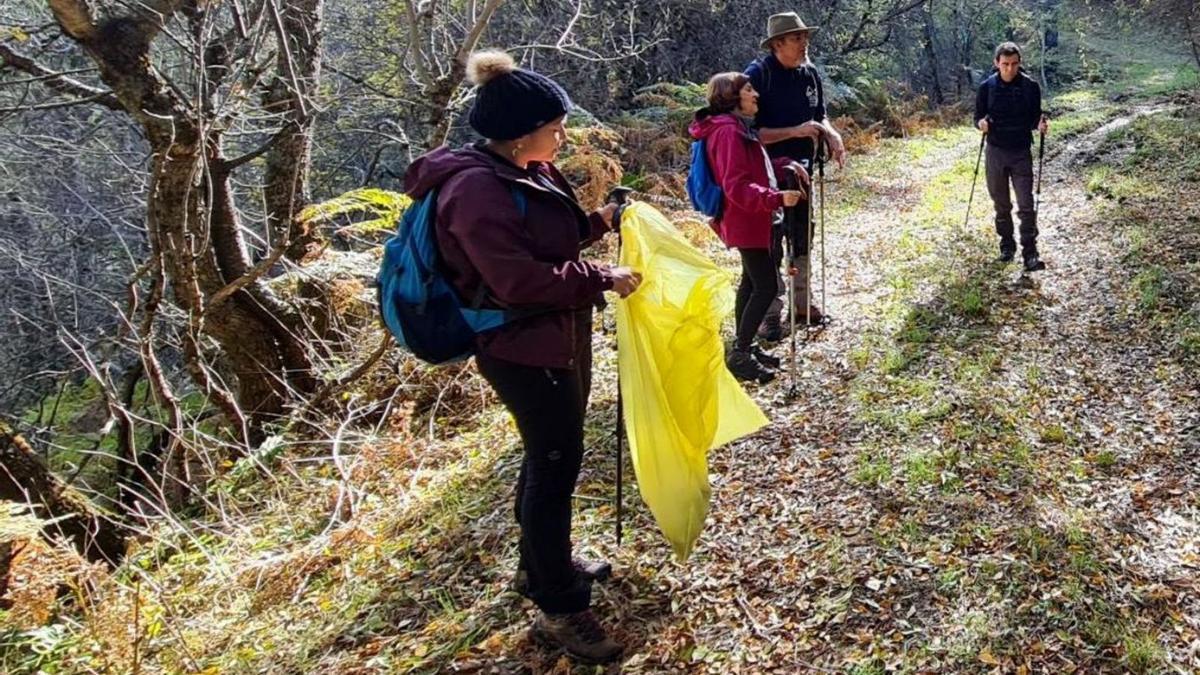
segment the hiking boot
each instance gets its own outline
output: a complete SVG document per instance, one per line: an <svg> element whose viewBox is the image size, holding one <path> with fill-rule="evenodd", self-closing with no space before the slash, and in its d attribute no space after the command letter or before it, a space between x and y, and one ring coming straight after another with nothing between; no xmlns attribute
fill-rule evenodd
<svg viewBox="0 0 1200 675"><path fill-rule="evenodd" d="M532 638L544 647L552 649L562 648L572 657L581 662L594 665L610 663L619 659L625 648L608 636L591 611L585 610L580 612L568 614L548 614L544 612L539 613L531 630Z"/></svg>
<svg viewBox="0 0 1200 675"><path fill-rule="evenodd" d="M1024 255L1023 258L1024 271L1031 272L1043 270L1047 267L1036 252L1031 254Z"/></svg>
<svg viewBox="0 0 1200 675"><path fill-rule="evenodd" d="M761 384L765 384L774 379L775 373L765 368L751 356L750 351L735 348L727 354L726 365L735 378L742 381L756 381Z"/></svg>
<svg viewBox="0 0 1200 675"><path fill-rule="evenodd" d="M802 306L796 313L796 324L802 326L806 324L807 319L807 326L819 326L824 322L825 316L819 307L815 305L809 305L807 313Z"/></svg>
<svg viewBox="0 0 1200 675"><path fill-rule="evenodd" d="M750 350L753 357L758 363L767 368L772 369L778 369L781 363L781 359L763 350L756 345L753 345Z"/></svg>
<svg viewBox="0 0 1200 675"><path fill-rule="evenodd" d="M1000 247L1000 253L998 261L1002 263L1008 263L1014 261L1016 250L1016 242L1010 242L1002 241Z"/></svg>
<svg viewBox="0 0 1200 675"><path fill-rule="evenodd" d="M789 327L777 319L773 321L768 318L760 327L757 332L757 337L766 342L781 342L789 333Z"/></svg>
<svg viewBox="0 0 1200 675"><path fill-rule="evenodd" d="M612 573L611 564L606 561L594 561L572 558L571 564L577 575L583 580L588 582L603 581L609 578ZM510 588L521 595L528 597L528 571L519 567L511 583Z"/></svg>

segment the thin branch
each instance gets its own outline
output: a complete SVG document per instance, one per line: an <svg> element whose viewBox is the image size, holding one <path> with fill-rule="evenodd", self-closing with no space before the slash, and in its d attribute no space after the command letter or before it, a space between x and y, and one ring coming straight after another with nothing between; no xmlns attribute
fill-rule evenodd
<svg viewBox="0 0 1200 675"><path fill-rule="evenodd" d="M329 396L348 385L356 381L368 372L387 352L393 341L391 333L385 331L375 350L365 361L348 373L329 383L315 394L306 406L306 410L313 410L320 406Z"/></svg>
<svg viewBox="0 0 1200 675"><path fill-rule="evenodd" d="M308 119L309 115L306 98L303 94L305 88L301 86L295 67L295 59L292 53L288 32L277 4L272 0L269 5L274 26L277 32L277 40L282 51L284 71L290 81L290 85L296 94L295 99L301 121Z"/></svg>
<svg viewBox="0 0 1200 675"><path fill-rule="evenodd" d="M83 99L79 102L94 102L114 110L125 110L120 101L112 92L90 86L69 77L64 73L54 71L39 64L32 59L19 54L4 44L0 44L0 58L4 63L30 75L43 82L48 87L60 93Z"/></svg>
<svg viewBox="0 0 1200 675"><path fill-rule="evenodd" d="M88 67L63 71L21 79L9 80L0 82L0 86L8 86L31 83L65 75L93 72L99 70L95 67Z"/></svg>
<svg viewBox="0 0 1200 675"><path fill-rule="evenodd" d="M341 70L327 63L324 67L350 81L363 87L368 90L381 96L392 100L396 100L415 105L416 103L405 98L385 91L369 83L363 78Z"/></svg>
<svg viewBox="0 0 1200 675"><path fill-rule="evenodd" d="M405 8L409 25L409 51L420 82L425 86L432 82L429 72L424 63L420 52L421 36L418 22L419 18L412 0L405 0Z"/></svg>
<svg viewBox="0 0 1200 675"><path fill-rule="evenodd" d="M668 42L669 38L659 38L640 45L634 49L617 55L605 56L578 46L561 46L557 44L531 43L512 47L508 50L512 52L535 50L545 50L556 51L577 59L594 63L610 63L620 61L639 56L657 45Z"/></svg>
<svg viewBox="0 0 1200 675"><path fill-rule="evenodd" d="M465 65L467 57L476 47L485 29L503 0L488 0L482 11L457 51L455 58L457 63Z"/></svg>
<svg viewBox="0 0 1200 675"><path fill-rule="evenodd" d="M291 123L287 123L259 147L234 159L222 161L220 165L221 170L227 173L261 156L267 152L282 138L286 131L291 125Z"/></svg>
<svg viewBox="0 0 1200 675"><path fill-rule="evenodd" d="M890 41L892 33L892 27L888 26L883 36L878 40L873 42L860 44L851 48L843 48L839 54L846 55L858 51L865 51L875 49L883 46Z"/></svg>
<svg viewBox="0 0 1200 675"><path fill-rule="evenodd" d="M575 26L583 15L583 0L577 0L575 12L564 28L559 38L556 43L559 47L565 47L568 41L571 37Z"/></svg>
<svg viewBox="0 0 1200 675"><path fill-rule="evenodd" d="M211 311L239 291L253 283L263 275L276 263L282 258L291 243L290 237L284 236L276 243L270 254L257 263L254 267L238 278L228 284L215 293L205 304L202 318L206 317Z"/></svg>
<svg viewBox="0 0 1200 675"><path fill-rule="evenodd" d="M107 96L107 94L102 93L92 96L73 100L23 106L0 108L0 115L19 112L41 111L65 108L95 102L99 102L102 97Z"/></svg>

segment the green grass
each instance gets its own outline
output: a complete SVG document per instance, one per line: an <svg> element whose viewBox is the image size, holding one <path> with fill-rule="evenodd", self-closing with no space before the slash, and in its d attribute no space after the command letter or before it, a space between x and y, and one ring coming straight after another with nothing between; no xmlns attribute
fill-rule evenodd
<svg viewBox="0 0 1200 675"><path fill-rule="evenodd" d="M921 451L908 453L902 460L905 479L908 484L913 487L936 484L940 481L938 457L932 453Z"/></svg>
<svg viewBox="0 0 1200 675"><path fill-rule="evenodd" d="M1123 663L1134 673L1148 673L1159 672L1165 658L1165 652L1153 634L1149 632L1138 632L1124 638L1123 643L1124 653Z"/></svg>
<svg viewBox="0 0 1200 675"><path fill-rule="evenodd" d="M1043 427L1040 433L1040 439L1043 443L1060 444L1066 443L1068 439L1067 431L1060 425L1048 425Z"/></svg>
<svg viewBox="0 0 1200 675"><path fill-rule="evenodd" d="M1112 450L1105 450L1096 454L1092 460L1096 466L1102 469L1107 469L1117 465L1117 456Z"/></svg>
<svg viewBox="0 0 1200 675"><path fill-rule="evenodd" d="M868 485L880 485L890 480L892 473L892 464L885 456L864 452L857 457L857 467L854 474L854 479L861 484Z"/></svg>

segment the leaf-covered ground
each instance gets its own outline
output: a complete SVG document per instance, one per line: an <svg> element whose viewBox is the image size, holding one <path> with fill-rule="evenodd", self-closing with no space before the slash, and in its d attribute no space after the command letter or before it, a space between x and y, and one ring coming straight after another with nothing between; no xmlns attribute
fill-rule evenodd
<svg viewBox="0 0 1200 675"><path fill-rule="evenodd" d="M1111 92L1080 92L1057 98L1042 193L1041 249L1050 269L1028 277L996 261L987 195L980 183L968 225L963 224L979 135L964 127L885 144L827 181L827 304L834 323L799 346L799 397L786 398L787 378L752 391L774 423L756 436L711 453L713 502L707 527L691 560L676 563L630 483L626 490L626 540L617 548L613 535L613 365L611 316L598 318L596 375L575 529L580 552L613 560L616 578L596 587L597 612L629 650L619 670L630 672L1194 672L1200 669L1200 274L1200 99L1189 93L1113 101ZM122 573L74 599L85 611L28 634L8 669L55 672L589 672L530 644L525 632L535 610L507 588L516 560L511 504L519 453L512 424L473 370L426 372L403 362L404 403L365 432L360 424L332 430L332 442L259 457L274 468L266 491L257 472L232 472L209 495L226 513L211 529L180 526L134 554ZM704 226L677 214L682 229L732 268L737 259L714 244Z"/></svg>
<svg viewBox="0 0 1200 675"><path fill-rule="evenodd" d="M1077 133L1069 144L1051 145L1043 198L1043 252L1051 268L1030 278L995 262L986 195L978 195L970 226L961 229L978 135L959 129L887 146L828 184L828 306L837 321L801 348L800 397L785 401L786 379L754 391L775 422L764 433L711 454L714 496L709 525L692 560L676 565L633 494L627 506L635 514L631 541L614 548L610 508L597 501L612 493L610 364L603 363L592 421L596 431L581 491L581 546L616 562L618 578L598 588L598 610L631 650L623 668L632 672L792 669L883 671L1189 671L1200 666L1200 609L1195 571L1200 564L1200 504L1197 500L1197 351L1183 330L1164 329L1158 316L1169 312L1140 278L1155 256L1150 239L1179 242L1166 222L1132 230L1122 204L1098 195L1097 166L1126 174L1111 152L1125 142L1117 128L1153 136L1162 124L1196 136L1184 104L1139 103L1145 121ZM389 638L380 655L390 667L539 670L568 666L530 645L523 634L532 610L504 588L512 564L509 480L500 480L476 523L465 527L454 556L428 558L410 607L413 631ZM1062 101L1067 116L1101 113L1109 121L1117 108L1084 96ZM1177 282L1195 290L1193 246L1192 277ZM499 463L511 475L514 452ZM446 633L463 638L448 651ZM467 541L497 535L491 546ZM1182 172L1177 187L1197 178ZM439 606L428 595L449 595Z"/></svg>

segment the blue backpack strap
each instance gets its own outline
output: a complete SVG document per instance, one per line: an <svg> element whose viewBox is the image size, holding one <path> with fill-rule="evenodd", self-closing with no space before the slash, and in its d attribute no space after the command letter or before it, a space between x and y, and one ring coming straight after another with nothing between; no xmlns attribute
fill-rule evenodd
<svg viewBox="0 0 1200 675"><path fill-rule="evenodd" d="M523 191L514 183L510 185L510 191L514 201L521 215L525 216L527 212L527 198Z"/></svg>

